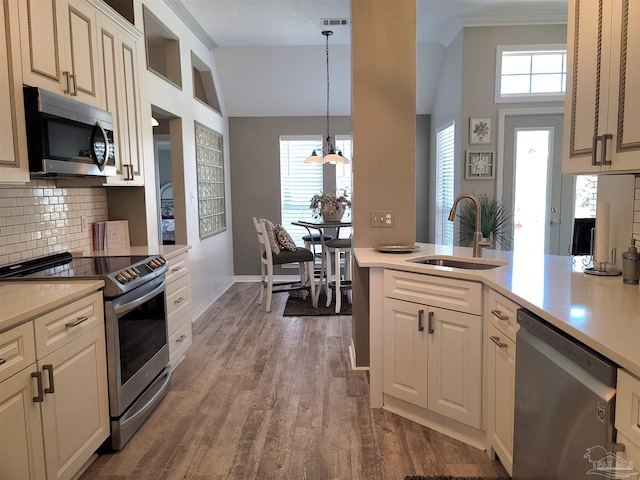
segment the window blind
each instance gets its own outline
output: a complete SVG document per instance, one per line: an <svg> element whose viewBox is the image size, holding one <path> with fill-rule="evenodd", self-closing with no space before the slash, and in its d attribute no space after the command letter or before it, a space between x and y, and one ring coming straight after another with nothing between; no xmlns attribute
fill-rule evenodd
<svg viewBox="0 0 640 480"><path fill-rule="evenodd" d="M454 122L450 122L436 131L436 211L435 242L438 244L449 245L453 245L453 222L448 221L448 216L454 200L454 156L455 134L455 126Z"/></svg>
<svg viewBox="0 0 640 480"><path fill-rule="evenodd" d="M336 164L336 188L338 192L341 192L345 189L348 194L350 199L352 199L352 163L347 164ZM351 161L353 160L352 151L352 145L351 136L342 136L336 135L336 148L341 151L342 151L343 155ZM352 232L351 227L340 229L340 238L349 238ZM343 218L350 221L351 219L351 209L348 209Z"/></svg>
<svg viewBox="0 0 640 480"><path fill-rule="evenodd" d="M322 136L317 136L280 136L281 217L281 224L289 233L298 246L303 244L302 237L308 233L305 228L291 225L292 221L313 221L312 212L309 206L312 196L323 191L323 164L305 164L304 161L314 149L318 149L322 144Z"/></svg>

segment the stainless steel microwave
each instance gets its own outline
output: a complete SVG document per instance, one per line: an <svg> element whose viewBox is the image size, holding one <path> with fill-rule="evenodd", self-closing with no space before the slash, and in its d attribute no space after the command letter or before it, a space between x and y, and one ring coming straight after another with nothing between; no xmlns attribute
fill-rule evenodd
<svg viewBox="0 0 640 480"><path fill-rule="evenodd" d="M96 176L103 177L116 175L115 158L115 149L113 137L113 118L111 113L79 101L38 88L24 85L23 89L25 109L29 166L32 176Z"/></svg>

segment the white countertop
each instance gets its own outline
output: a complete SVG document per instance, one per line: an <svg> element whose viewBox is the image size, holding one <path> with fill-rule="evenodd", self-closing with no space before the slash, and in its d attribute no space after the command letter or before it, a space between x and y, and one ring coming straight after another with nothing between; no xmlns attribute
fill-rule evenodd
<svg viewBox="0 0 640 480"><path fill-rule="evenodd" d="M104 282L100 280L71 280L63 282L59 281L53 282L28 281L22 282L0 282L0 332L16 326L46 313L74 300L82 298L104 287Z"/></svg>
<svg viewBox="0 0 640 480"><path fill-rule="evenodd" d="M190 245L160 245L158 246L131 246L127 248L115 249L111 249L103 251L95 251L85 254L81 254L78 256L125 256L132 255L136 256L155 255L162 255L169 259L187 251L192 248Z"/></svg>
<svg viewBox="0 0 640 480"><path fill-rule="evenodd" d="M372 248L354 248L359 267L393 269L477 281L489 286L600 353L636 375L640 377L640 285L624 285L621 276L601 277L584 274L579 266L572 266L571 257L544 255L535 257L525 254L487 250L483 251L483 258L507 261L508 265L486 270L466 270L412 263L405 261L410 258L432 255L472 256L471 248L445 246L419 243L420 250L410 254L392 254L382 253Z"/></svg>

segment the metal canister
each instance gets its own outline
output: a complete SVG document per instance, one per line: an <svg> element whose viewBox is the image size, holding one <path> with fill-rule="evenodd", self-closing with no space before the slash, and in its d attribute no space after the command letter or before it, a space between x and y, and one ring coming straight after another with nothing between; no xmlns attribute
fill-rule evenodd
<svg viewBox="0 0 640 480"><path fill-rule="evenodd" d="M631 245L628 251L622 254L622 264L623 284L629 284L636 285L640 283L640 254L635 244L636 239L633 237Z"/></svg>

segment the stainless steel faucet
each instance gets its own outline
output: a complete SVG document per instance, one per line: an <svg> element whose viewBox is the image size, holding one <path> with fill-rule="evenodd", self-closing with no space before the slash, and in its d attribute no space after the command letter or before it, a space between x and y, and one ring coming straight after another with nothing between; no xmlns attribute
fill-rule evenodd
<svg viewBox="0 0 640 480"><path fill-rule="evenodd" d="M482 247L491 247L493 242L482 241L481 222L481 206L479 201L475 196L468 194L461 194L455 199L447 220L454 222L457 205L464 197L474 202L476 207L476 221L473 246L473 257L482 257Z"/></svg>

